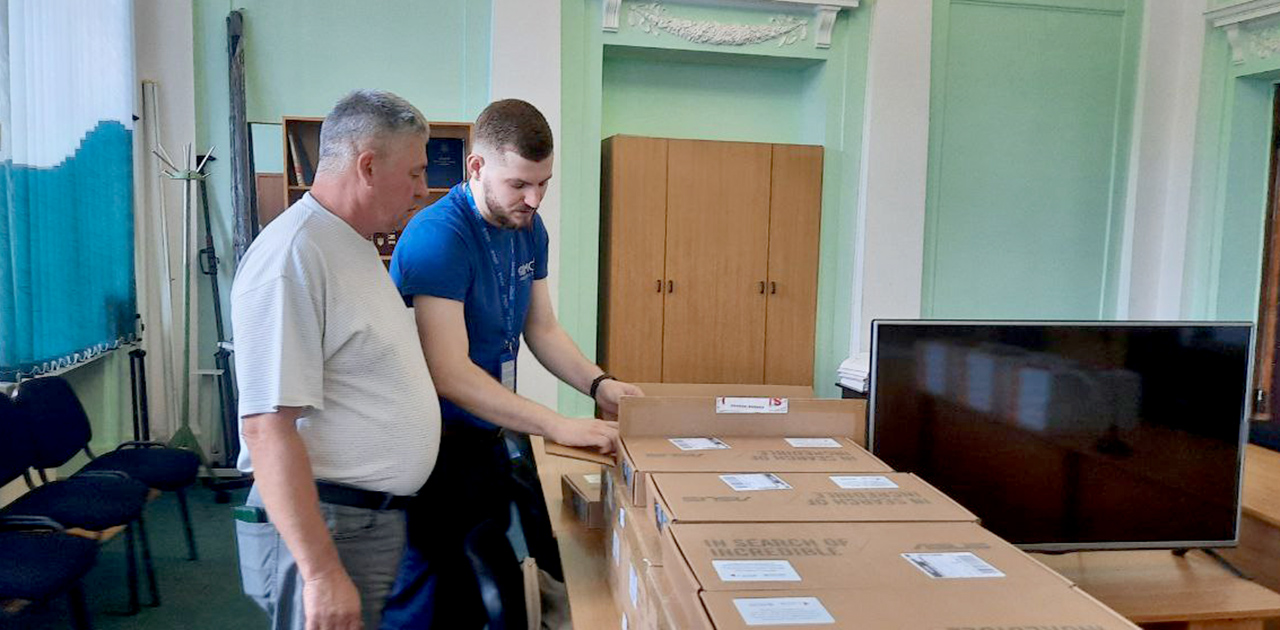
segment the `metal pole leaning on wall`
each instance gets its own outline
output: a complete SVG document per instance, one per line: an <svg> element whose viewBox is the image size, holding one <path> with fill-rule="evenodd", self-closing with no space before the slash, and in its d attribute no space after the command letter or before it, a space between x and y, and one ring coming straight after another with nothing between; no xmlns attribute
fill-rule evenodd
<svg viewBox="0 0 1280 630"><path fill-rule="evenodd" d="M229 65L230 111L229 119L231 142L230 158L231 170L231 193L234 216L234 231L233 240L237 263L243 256L257 233L258 217L252 159L252 140L246 114L245 83L245 66L243 42L244 17L242 10L234 10L228 15L227 22Z"/></svg>

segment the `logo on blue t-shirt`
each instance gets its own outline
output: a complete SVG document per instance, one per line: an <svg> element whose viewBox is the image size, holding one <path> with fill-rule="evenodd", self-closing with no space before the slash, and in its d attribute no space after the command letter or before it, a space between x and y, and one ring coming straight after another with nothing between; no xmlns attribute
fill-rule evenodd
<svg viewBox="0 0 1280 630"><path fill-rule="evenodd" d="M518 276L521 281L525 280L528 276L534 272L535 260L530 260L518 268Z"/></svg>

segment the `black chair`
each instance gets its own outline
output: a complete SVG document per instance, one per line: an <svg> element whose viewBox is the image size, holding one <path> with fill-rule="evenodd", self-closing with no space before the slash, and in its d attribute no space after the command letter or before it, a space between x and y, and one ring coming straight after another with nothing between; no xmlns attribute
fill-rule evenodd
<svg viewBox="0 0 1280 630"><path fill-rule="evenodd" d="M78 630L90 630L92 625L81 580L95 564L99 545L93 540L66 534L59 525L47 519L14 518L9 520L0 520L0 602L24 601L33 602L49 601L62 594L66 594L74 627ZM0 606L0 610L10 611L10 606Z"/></svg>
<svg viewBox="0 0 1280 630"><path fill-rule="evenodd" d="M33 421L25 416L23 410L6 396L0 395L0 450L0 487L22 477L31 490L0 510L0 521L7 522L47 519L65 528L83 530L96 539L107 540L107 532L117 527L124 527L126 547L126 574L129 590L129 615L139 611L138 578L134 538L140 539L143 559L149 582L153 605L159 605L158 591L142 514L150 490L142 483L128 478L124 473L112 472L88 473L36 486L29 473L34 453L42 446L32 431ZM49 431L40 431L39 435L48 437Z"/></svg>
<svg viewBox="0 0 1280 630"><path fill-rule="evenodd" d="M488 619L487 630L527 630L528 625L523 578L520 565L506 535L505 524L488 519L468 533L464 543L464 553L474 576L484 610Z"/></svg>
<svg viewBox="0 0 1280 630"><path fill-rule="evenodd" d="M151 488L174 493L178 499L188 547L189 559L196 560L198 556L185 489L196 482L200 463L199 455L187 450L167 447L160 442L132 441L123 443L114 451L95 457L89 446L92 435L91 423L83 407L69 384L60 377L45 377L22 382L15 400L38 425L43 433L52 433L57 439L40 440L42 444L34 459L34 468L41 469L59 466L82 450L92 460L82 468L82 472L119 471Z"/></svg>

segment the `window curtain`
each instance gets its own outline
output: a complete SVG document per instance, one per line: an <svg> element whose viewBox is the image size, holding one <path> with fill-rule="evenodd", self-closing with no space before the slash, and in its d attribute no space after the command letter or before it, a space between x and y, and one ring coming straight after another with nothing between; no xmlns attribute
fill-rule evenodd
<svg viewBox="0 0 1280 630"><path fill-rule="evenodd" d="M12 381L83 362L134 338L136 305L134 280L133 171L133 0L0 0L0 193L0 381Z"/></svg>

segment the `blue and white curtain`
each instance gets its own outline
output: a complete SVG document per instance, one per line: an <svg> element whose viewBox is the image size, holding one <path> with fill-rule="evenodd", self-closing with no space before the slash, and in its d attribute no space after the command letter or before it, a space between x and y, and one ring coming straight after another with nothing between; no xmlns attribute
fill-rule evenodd
<svg viewBox="0 0 1280 630"><path fill-rule="evenodd" d="M136 305L134 279L133 174L134 41L132 0L0 0L0 165L0 381L11 381L87 360L134 337Z"/></svg>

